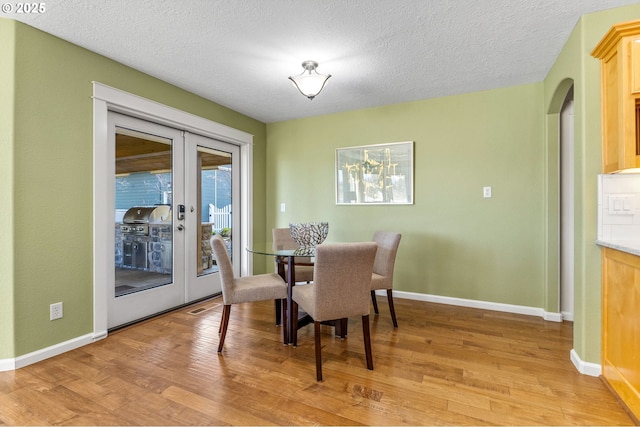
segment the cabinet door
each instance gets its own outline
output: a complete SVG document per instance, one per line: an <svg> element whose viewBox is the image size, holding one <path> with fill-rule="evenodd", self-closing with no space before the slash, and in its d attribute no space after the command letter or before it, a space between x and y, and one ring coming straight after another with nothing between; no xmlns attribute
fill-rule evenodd
<svg viewBox="0 0 640 427"><path fill-rule="evenodd" d="M608 173L616 171L622 168L623 163L620 157L625 152L622 148L621 140L620 101L619 75L620 69L620 56L616 48L607 58L602 59L601 65L602 83L602 95L603 99L602 106L602 164L604 173Z"/></svg>
<svg viewBox="0 0 640 427"><path fill-rule="evenodd" d="M630 48L631 54L631 92L634 94L640 94L640 37L631 39L631 44Z"/></svg>
<svg viewBox="0 0 640 427"><path fill-rule="evenodd" d="M640 167L640 121L637 117L636 110L636 103L640 98L640 21L629 22L612 27L591 54L601 60L602 98L602 169L604 173L608 173L623 169Z"/></svg>
<svg viewBox="0 0 640 427"><path fill-rule="evenodd" d="M640 419L640 365L637 360L640 353L640 257L606 248L603 251L603 303L602 360L603 376L633 414Z"/></svg>

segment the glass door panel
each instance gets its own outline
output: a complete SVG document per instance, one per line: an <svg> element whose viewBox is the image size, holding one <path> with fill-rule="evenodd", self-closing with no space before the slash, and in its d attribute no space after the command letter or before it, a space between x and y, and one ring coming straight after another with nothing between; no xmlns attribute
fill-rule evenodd
<svg viewBox="0 0 640 427"><path fill-rule="evenodd" d="M201 276L217 272L218 268L212 255L210 241L211 237L215 234L219 234L225 241L230 254L232 253L230 243L232 224L232 194L231 190L232 178L231 154L201 146L197 146L197 159L200 179L197 188L199 204L197 211L200 216L199 221L201 228L202 242L196 242L196 253L201 253L195 258L197 275Z"/></svg>
<svg viewBox="0 0 640 427"><path fill-rule="evenodd" d="M173 239L171 210L172 188L172 140L158 136L150 135L116 126L115 205L116 212L115 227L115 298L121 296L172 283L173 257L172 243Z"/></svg>

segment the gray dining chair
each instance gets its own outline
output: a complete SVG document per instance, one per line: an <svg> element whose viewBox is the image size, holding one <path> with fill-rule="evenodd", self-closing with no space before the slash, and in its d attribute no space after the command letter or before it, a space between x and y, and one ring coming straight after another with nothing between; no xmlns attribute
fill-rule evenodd
<svg viewBox="0 0 640 427"><path fill-rule="evenodd" d="M291 250L300 249L299 245L291 236L289 228L272 228L272 234L273 242L271 247L275 250ZM295 276L295 282L300 283L310 283L313 279L313 264L310 257L295 257L295 264L293 269ZM278 273L287 281L288 273L288 265L281 261L277 265ZM280 324L282 318L281 313L281 305L276 301L275 304L276 309L275 314L276 320L276 324Z"/></svg>
<svg viewBox="0 0 640 427"><path fill-rule="evenodd" d="M394 327L398 327L394 305L392 292L393 286L393 277L395 261L401 237L400 233L381 231L374 232L373 240L378 246L371 279L371 299L373 304L375 315L379 314L375 290L386 290L388 303L392 320Z"/></svg>
<svg viewBox="0 0 640 427"><path fill-rule="evenodd" d="M308 285L296 286L292 288L293 345L297 347L298 313L299 307L303 310L313 319L315 342L316 376L318 381L322 381L322 367L320 323L333 320L338 321L355 316L361 316L367 368L373 371L373 362L370 338L369 317L369 296L370 284L377 245L373 242L363 242L361 243L347 243L321 244L316 247L316 252L314 268L314 282Z"/></svg>
<svg viewBox="0 0 640 427"><path fill-rule="evenodd" d="M271 273L240 277L234 277L232 264L224 241L218 234L211 239L212 247L220 273L224 306L219 331L220 335L218 352L222 352L228 326L231 307L232 304L270 300L278 300L281 306L285 304L287 296L287 283L277 274ZM283 322L283 338L287 333L286 327L287 322Z"/></svg>
<svg viewBox="0 0 640 427"><path fill-rule="evenodd" d="M273 245L273 249L278 250L294 250L300 247L291 236L289 228L272 228ZM308 283L313 281L313 266L309 257L295 257L295 278L296 282L304 282ZM286 265L284 265L284 275L288 274Z"/></svg>

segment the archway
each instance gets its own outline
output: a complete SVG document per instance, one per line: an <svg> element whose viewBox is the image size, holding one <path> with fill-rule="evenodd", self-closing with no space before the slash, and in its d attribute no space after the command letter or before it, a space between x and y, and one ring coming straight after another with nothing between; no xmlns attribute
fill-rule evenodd
<svg viewBox="0 0 640 427"><path fill-rule="evenodd" d="M563 235L563 231L572 231L574 226L573 215L568 207L573 206L573 192L561 190L563 181L569 188L573 188L573 180L569 180L567 175L573 176L573 168L568 168L566 164L573 165L573 154L566 152L564 158L564 167L561 153L563 136L563 131L570 131L564 138L566 143L573 139L573 117L569 112L573 99L573 79L564 79L558 86L550 102L546 117L547 130L546 171L546 208L547 238L545 304L545 310L549 315L549 320L573 320L572 307L571 313L567 312L565 317L562 313L561 300L562 274L573 270L572 246L574 242L567 243L566 238L573 239L573 233ZM568 214L566 218L562 218L562 211ZM565 173L563 178L563 169Z"/></svg>

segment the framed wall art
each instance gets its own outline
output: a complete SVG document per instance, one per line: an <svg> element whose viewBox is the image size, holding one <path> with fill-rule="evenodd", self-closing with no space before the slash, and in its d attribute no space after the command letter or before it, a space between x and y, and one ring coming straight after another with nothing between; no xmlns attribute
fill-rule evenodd
<svg viewBox="0 0 640 427"><path fill-rule="evenodd" d="M413 204L413 141L342 148L336 149L336 204L343 205L408 204Z"/></svg>

